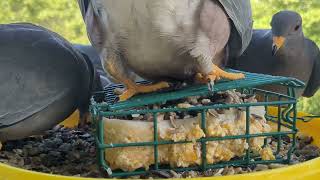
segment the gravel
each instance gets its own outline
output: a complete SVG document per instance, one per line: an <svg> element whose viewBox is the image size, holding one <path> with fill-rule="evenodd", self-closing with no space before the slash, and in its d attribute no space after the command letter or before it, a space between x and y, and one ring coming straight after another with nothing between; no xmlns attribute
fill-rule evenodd
<svg viewBox="0 0 320 180"><path fill-rule="evenodd" d="M101 171L97 164L96 157L96 151L93 136L89 133L91 128L87 127L78 129L70 129L61 127L49 131L43 136L37 136L15 141L11 141L4 143L3 148L0 152L0 162L21 168L40 172L70 176L93 177L106 177L105 173ZM221 176L228 175L241 174L258 171L262 171L289 166L285 164L271 164L267 165L259 164L258 165L249 167L228 167L217 169L212 169L205 172L201 172L191 171L179 173L174 171L153 171L148 175L131 178L176 178L185 177L183 178L200 177ZM303 136L297 138L297 149L292 156L292 165L319 157L320 153L320 149L316 146L312 145L312 137L307 136ZM284 146L279 154L285 155L290 145L289 138L285 138L283 142ZM276 150L276 142L273 138L270 145L273 150Z"/></svg>
<svg viewBox="0 0 320 180"><path fill-rule="evenodd" d="M27 138L22 140L14 141L10 141L3 144L3 148L0 152L0 162L8 164L17 167L40 172L70 176L93 177L106 177L105 173L101 171L97 164L96 157L96 150L93 137L89 132L92 130L88 127L76 129L70 129L62 127L47 131L46 135ZM279 168L289 166L285 164L271 164L267 165L259 164L258 165L249 167L228 167L217 169L212 169L205 172L201 172L191 171L179 173L172 170L168 171L151 171L148 175L136 176L130 178L182 178L203 177L218 176L240 174ZM313 140L312 137L307 136L297 137L297 149L292 156L292 164L295 164L319 157L320 153L320 149L316 146L311 144ZM285 138L282 149L280 153L285 156L287 151L290 146L290 138ZM273 138L270 143L270 147L274 150L276 150L276 142Z"/></svg>
<svg viewBox="0 0 320 180"><path fill-rule="evenodd" d="M93 135L87 132L93 131L88 126L76 129L70 129L58 126L53 129L48 131L42 136L37 136L15 141L9 141L3 144L3 148L0 152L0 162L21 168L40 172L70 176L93 177L105 177L105 173L101 172L97 164L95 143Z"/></svg>

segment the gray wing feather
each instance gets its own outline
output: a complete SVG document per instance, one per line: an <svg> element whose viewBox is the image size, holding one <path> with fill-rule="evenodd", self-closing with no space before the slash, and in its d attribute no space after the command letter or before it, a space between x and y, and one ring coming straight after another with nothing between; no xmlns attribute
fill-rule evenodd
<svg viewBox="0 0 320 180"><path fill-rule="evenodd" d="M230 55L233 56L240 56L245 50L248 46L251 40L252 36L252 28L253 24L251 7L250 0L219 0L228 15L232 21L234 26L231 33L231 37L229 43L230 49L234 49L233 50Z"/></svg>
<svg viewBox="0 0 320 180"><path fill-rule="evenodd" d="M78 0L78 2L81 13L84 19L85 17L86 12L87 6L86 8L86 3L88 3L88 0Z"/></svg>
<svg viewBox="0 0 320 180"><path fill-rule="evenodd" d="M99 8L101 8L101 6L98 0L78 0L78 3L86 26L89 39L93 46L99 51L103 48L106 39L107 31L107 14Z"/></svg>
<svg viewBox="0 0 320 180"><path fill-rule="evenodd" d="M303 96L307 97L311 97L316 93L320 86L320 51L318 47L317 48L317 44L312 41L308 39L305 39L308 41L309 49L308 47L309 53L313 60L313 67L311 75L309 80L303 93Z"/></svg>

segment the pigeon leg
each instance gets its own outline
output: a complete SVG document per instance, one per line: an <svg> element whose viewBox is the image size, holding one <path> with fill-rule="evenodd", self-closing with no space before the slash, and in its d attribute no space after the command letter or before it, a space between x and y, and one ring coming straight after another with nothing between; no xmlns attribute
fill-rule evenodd
<svg viewBox="0 0 320 180"><path fill-rule="evenodd" d="M126 89L123 94L119 95L120 101L124 101L128 99L136 94L143 93L155 92L156 91L164 88L168 88L169 86L170 85L166 82L160 82L155 84L147 85L139 85L130 80L127 80L122 83L126 86Z"/></svg>
<svg viewBox="0 0 320 180"><path fill-rule="evenodd" d="M203 76L201 73L197 73L195 77L196 81L196 82L204 84L214 82L217 78L217 76L209 74L207 76Z"/></svg>
<svg viewBox="0 0 320 180"><path fill-rule="evenodd" d="M217 66L213 64L213 71L206 75L202 75L201 73L197 73L195 78L197 82L201 83L205 83L212 82L221 78L224 78L232 80L242 79L245 78L245 75L241 73L230 73L223 70Z"/></svg>
<svg viewBox="0 0 320 180"><path fill-rule="evenodd" d="M2 148L2 144L0 140L0 152Z"/></svg>
<svg viewBox="0 0 320 180"><path fill-rule="evenodd" d="M169 87L169 84L166 82L160 82L155 84L147 85L141 85L137 84L123 73L120 72L119 69L122 68L120 64L114 63L116 62L111 60L105 63L105 67L110 75L115 79L121 83L125 85L126 89L119 97L120 99L120 101L124 101L128 99L137 94L141 93L145 93L154 92L161 89Z"/></svg>
<svg viewBox="0 0 320 180"><path fill-rule="evenodd" d="M78 127L85 127L85 125L89 123L91 121L91 117L89 112L87 111L85 112L80 112L79 123L78 122Z"/></svg>

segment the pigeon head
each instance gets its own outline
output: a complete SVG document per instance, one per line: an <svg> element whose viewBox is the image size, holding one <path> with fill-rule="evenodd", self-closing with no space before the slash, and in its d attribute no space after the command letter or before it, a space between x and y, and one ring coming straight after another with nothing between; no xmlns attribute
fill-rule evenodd
<svg viewBox="0 0 320 180"><path fill-rule="evenodd" d="M303 37L302 24L302 19L300 15L296 12L292 11L280 11L273 16L271 23L273 37L272 54L275 55L280 48L284 46L288 40L295 39L301 37Z"/></svg>

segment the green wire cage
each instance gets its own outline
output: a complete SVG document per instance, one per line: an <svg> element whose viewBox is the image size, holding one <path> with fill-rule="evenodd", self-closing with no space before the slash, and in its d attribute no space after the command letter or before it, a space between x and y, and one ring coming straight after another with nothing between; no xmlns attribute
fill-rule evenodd
<svg viewBox="0 0 320 180"><path fill-rule="evenodd" d="M209 169L219 168L227 166L247 166L259 164L278 163L290 163L292 154L295 149L297 128L296 127L297 113L296 106L297 100L295 96L295 89L304 87L304 83L296 79L284 77L256 74L245 72L246 78L241 80L229 81L224 80L217 82L214 86L202 85L191 86L172 91L161 92L136 96L124 102L115 102L116 97L113 93L115 88L121 88L121 85L113 85L109 87L103 92L97 93L104 93L106 102L104 103L97 103L92 98L92 104L90 109L96 130L96 140L99 165L107 172L110 177L121 177L146 174L153 170L166 171L173 170L177 172L192 170L199 171L205 171ZM244 110L246 114L246 125L245 134L241 135L218 137L204 137L196 140L201 146L201 165L184 168L172 168L167 165L159 165L159 158L158 149L160 145L177 144L189 143L192 141L160 141L157 134L158 130L157 114L167 112L187 112L193 111L201 114L201 129L206 133L206 112L210 109L226 109L229 108L240 108ZM104 128L106 124L101 120L105 117L121 117L136 114L146 114L149 113L153 115L153 141L149 142L126 143L118 144L104 144ZM274 152L275 160L262 160L260 156L254 155L249 146L243 157L236 158L229 161L212 164L207 163L206 158L206 148L207 142L240 139L245 139L248 144L251 138L265 137L264 145L267 145L267 138L274 138L277 142L276 152ZM259 94L263 101L252 103L230 104L213 104L202 106L191 107L186 109L171 107L156 109L149 109L137 110L138 107L175 100L177 100L192 96L214 95L215 93L235 89L243 94L252 95ZM112 148L135 147L142 147L144 146L154 147L154 165L147 169L139 169L132 172L126 172L119 170L112 171L107 163L104 150ZM268 121L276 123L277 127L277 131L273 132L254 134L250 134L250 106L264 106L266 110L265 118ZM256 87L269 84L280 85L287 88L287 94L282 94L263 90ZM282 144L283 137L290 137L292 144L284 157L279 155ZM276 116L272 116L268 111L269 106L278 107L278 112ZM229 68L228 72L241 72Z"/></svg>

